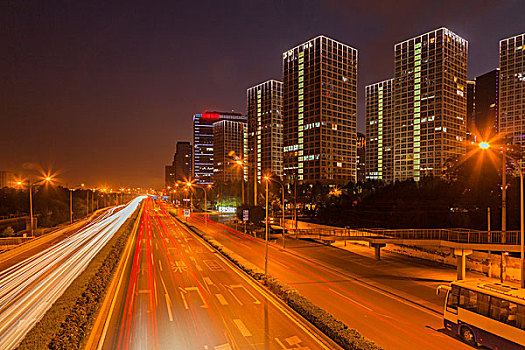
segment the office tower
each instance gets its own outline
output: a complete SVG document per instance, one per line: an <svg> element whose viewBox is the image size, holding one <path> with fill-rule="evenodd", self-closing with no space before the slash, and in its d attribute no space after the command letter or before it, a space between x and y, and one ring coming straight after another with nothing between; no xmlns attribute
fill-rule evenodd
<svg viewBox="0 0 525 350"><path fill-rule="evenodd" d="M192 169L192 160L193 148L190 142L182 142L178 141L176 145L176 152L174 156L173 166L174 170L175 181L187 181L191 179Z"/></svg>
<svg viewBox="0 0 525 350"><path fill-rule="evenodd" d="M166 165L165 168L165 186L163 186L167 189L169 187L173 187L176 181L175 178L175 174L173 165Z"/></svg>
<svg viewBox="0 0 525 350"><path fill-rule="evenodd" d="M522 151L525 144L525 33L499 41L500 43L500 67L499 124L499 133L508 136L513 144L521 145ZM521 166L524 166L523 157L520 160Z"/></svg>
<svg viewBox="0 0 525 350"><path fill-rule="evenodd" d="M213 124L213 152L214 172L213 177L215 181L222 182L240 181L245 176L247 169L247 164L239 165L235 161L244 159L247 150L246 143L248 132L246 122L227 120L221 120Z"/></svg>
<svg viewBox="0 0 525 350"><path fill-rule="evenodd" d="M467 84L466 97L467 105L466 109L467 109L466 121L467 127L467 141L475 141L475 135L474 137L475 129L475 99L476 81L467 80Z"/></svg>
<svg viewBox="0 0 525 350"><path fill-rule="evenodd" d="M498 132L499 81L499 68L475 78L475 93L474 116L474 129L475 129L479 139L484 141L489 140L495 136Z"/></svg>
<svg viewBox="0 0 525 350"><path fill-rule="evenodd" d="M227 112L207 112L200 114L195 114L193 117L193 142L194 146L193 167L193 177L198 184L211 184L213 180L213 123L222 120L247 121L247 117L239 113Z"/></svg>
<svg viewBox="0 0 525 350"><path fill-rule="evenodd" d="M381 180L388 182L393 181L393 145L394 141L393 114L393 78L369 85L365 87L365 105L366 123L365 121L367 147L366 148L366 178Z"/></svg>
<svg viewBox="0 0 525 350"><path fill-rule="evenodd" d="M282 82L274 80L269 80L260 84L247 89L248 144L248 180L251 184L255 176L260 183L262 176L268 174L282 176L282 164L283 136L282 103Z"/></svg>
<svg viewBox="0 0 525 350"><path fill-rule="evenodd" d="M357 146L357 155L356 159L357 167L357 180L362 182L366 180L366 166L365 162L366 156L366 138L364 134L357 132L356 144Z"/></svg>
<svg viewBox="0 0 525 350"><path fill-rule="evenodd" d="M396 44L394 48L395 57L394 102L394 180L412 179L418 182L423 176L441 175L447 162L460 157L465 153L466 131L466 103L468 42L446 28L438 29Z"/></svg>
<svg viewBox="0 0 525 350"><path fill-rule="evenodd" d="M350 181L356 181L356 128L357 72L358 50L324 36L319 36L283 53L283 104L284 148L283 169L285 177L307 182L338 183L344 184Z"/></svg>

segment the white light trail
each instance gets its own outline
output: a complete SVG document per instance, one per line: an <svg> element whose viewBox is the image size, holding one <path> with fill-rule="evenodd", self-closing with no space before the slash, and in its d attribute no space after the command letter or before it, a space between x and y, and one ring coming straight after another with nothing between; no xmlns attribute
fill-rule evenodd
<svg viewBox="0 0 525 350"><path fill-rule="evenodd" d="M85 269L90 262L138 207L141 201L147 197L143 196L135 199L125 206L110 209L102 215L70 236L51 247L5 270L0 273L0 350L16 348L29 331L44 315L51 306L64 292L67 288Z"/></svg>

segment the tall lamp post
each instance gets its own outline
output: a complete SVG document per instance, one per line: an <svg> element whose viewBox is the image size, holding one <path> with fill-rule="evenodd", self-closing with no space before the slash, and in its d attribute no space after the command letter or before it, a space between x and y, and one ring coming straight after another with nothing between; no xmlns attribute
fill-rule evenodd
<svg viewBox="0 0 525 350"><path fill-rule="evenodd" d="M285 190L284 185L280 182L271 180L271 178L269 178L271 182L272 181L277 183L281 186L282 194L282 203L281 207L282 211L282 232L283 246L283 250L285 247L285 234L284 236L285 230Z"/></svg>
<svg viewBox="0 0 525 350"><path fill-rule="evenodd" d="M192 188L193 187L202 189L204 193L204 219L206 226L208 221L207 218L207 188L211 188L211 185L209 184L205 187L200 187L196 185L194 185L190 182L187 182L187 186L190 188Z"/></svg>
<svg viewBox="0 0 525 350"><path fill-rule="evenodd" d="M521 271L520 276L521 288L525 288L525 229L524 206L524 199L523 178L523 174L521 166L519 162L513 157L508 154L504 153L504 157L511 159L517 166L519 171L520 179L520 254L520 269ZM483 149L487 149L491 146L487 142L483 142L478 145ZM505 165L502 170L504 174L506 172ZM507 149L501 148L502 153Z"/></svg>
<svg viewBox="0 0 525 350"><path fill-rule="evenodd" d="M32 188L35 183L36 185L36 182L31 182L30 178L27 180L28 186L29 197L30 211L30 225L31 237L35 237L34 236L33 207L32 192ZM52 178L48 176L49 177L44 178L43 181L48 182L52 180ZM18 181L17 183L18 185L22 185L22 181Z"/></svg>
<svg viewBox="0 0 525 350"><path fill-rule="evenodd" d="M240 159L236 159L238 160L235 160L236 165L237 165L240 167L241 171L241 191L242 197L241 204L244 205L244 160Z"/></svg>
<svg viewBox="0 0 525 350"><path fill-rule="evenodd" d="M270 177L266 176L264 178L266 181L265 191L266 197L265 201L266 203L265 227L265 267L264 271L265 275L267 275L268 267L268 234L269 236L268 227L268 188L269 178Z"/></svg>

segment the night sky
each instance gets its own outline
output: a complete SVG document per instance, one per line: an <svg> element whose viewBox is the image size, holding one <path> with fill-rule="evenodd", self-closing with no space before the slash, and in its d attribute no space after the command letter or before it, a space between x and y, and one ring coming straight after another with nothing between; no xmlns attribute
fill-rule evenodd
<svg viewBox="0 0 525 350"><path fill-rule="evenodd" d="M321 34L359 49L358 88L358 129L364 132L364 86L393 76L393 45L443 25L469 41L469 79L498 67L499 40L525 32L525 1L407 1L297 1L293 0L195 1L49 1L0 1L0 170L21 172L35 164L60 172L60 180L71 185L86 183L91 186L163 186L164 165L171 162L177 140L192 141L191 116L206 109L245 112L247 88L268 79L281 79L281 52Z"/></svg>

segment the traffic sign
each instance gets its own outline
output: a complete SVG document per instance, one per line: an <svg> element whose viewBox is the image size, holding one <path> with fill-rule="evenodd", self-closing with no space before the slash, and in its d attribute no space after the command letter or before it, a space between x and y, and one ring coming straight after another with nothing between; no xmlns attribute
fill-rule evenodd
<svg viewBox="0 0 525 350"><path fill-rule="evenodd" d="M249 219L249 210L243 210L243 221L248 221Z"/></svg>
<svg viewBox="0 0 525 350"><path fill-rule="evenodd" d="M190 209L184 209L184 217L190 217Z"/></svg>

